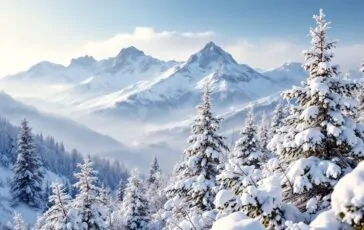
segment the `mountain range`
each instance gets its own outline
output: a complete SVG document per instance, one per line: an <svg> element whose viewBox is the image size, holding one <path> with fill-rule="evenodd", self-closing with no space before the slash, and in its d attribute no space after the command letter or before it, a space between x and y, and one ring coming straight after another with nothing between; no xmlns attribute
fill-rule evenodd
<svg viewBox="0 0 364 230"><path fill-rule="evenodd" d="M101 114L105 116L147 119L161 118L161 115L181 115L180 111L184 110L186 115L198 103L201 88L206 82L210 82L215 102L215 109L222 112L230 107L240 105L245 103L276 92L289 85L300 83L305 74L299 63L286 63L280 68L264 72L258 72L248 65L240 64L227 52L213 42L209 42L200 50L189 57L186 62L165 61L159 60L148 55L134 47L124 48L114 57L97 61L93 57L88 56L72 59L68 67L48 62L41 62L32 67L27 71L2 79L2 81L29 81L33 83L52 84L66 84L70 87L45 99L49 102L56 103L71 107L76 111L81 111L88 114Z"/></svg>

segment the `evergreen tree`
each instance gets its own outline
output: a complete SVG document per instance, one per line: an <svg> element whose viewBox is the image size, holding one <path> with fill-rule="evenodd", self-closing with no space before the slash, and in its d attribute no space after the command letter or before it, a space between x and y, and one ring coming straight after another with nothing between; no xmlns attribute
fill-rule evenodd
<svg viewBox="0 0 364 230"><path fill-rule="evenodd" d="M175 179L174 183L167 188L169 199L167 207L173 208L166 211L173 214L166 224L178 225L180 221L185 221L187 217L191 219L202 219L198 217L204 212L214 210L214 200L218 184L215 177L220 173L225 157L223 152L229 150L224 141L225 138L217 133L222 119L214 117L211 108L210 96L211 92L208 85L206 85L202 97L202 102L198 107L198 114L192 126L192 134L188 141L190 145L184 152L183 161L176 169L179 175ZM178 209L178 204L188 207ZM182 212L182 216L177 214Z"/></svg>
<svg viewBox="0 0 364 230"><path fill-rule="evenodd" d="M257 176L261 173L254 173L260 168L261 164L261 160L264 155L260 144L258 140L256 126L255 128L252 112L249 112L246 119L244 128L241 133L241 137L236 141L235 146L232 152L230 153L228 161L226 163L225 168L219 176L219 180L223 186L223 187L228 188L236 195L241 195L244 189L248 186L258 180Z"/></svg>
<svg viewBox="0 0 364 230"><path fill-rule="evenodd" d="M279 132L279 130L283 125L283 124L285 117L283 109L283 106L281 102L279 102L276 107L273 113L273 115L271 121L271 133L270 137L271 137Z"/></svg>
<svg viewBox="0 0 364 230"><path fill-rule="evenodd" d="M146 183L147 188L146 190L148 199L148 203L150 215L151 215L153 220L158 219L158 216L160 216L160 211L162 210L165 203L167 199L167 197L164 191L166 183L166 179L162 176L162 172L159 166L158 161L156 157L154 157L149 173Z"/></svg>
<svg viewBox="0 0 364 230"><path fill-rule="evenodd" d="M22 217L20 213L16 212L13 218L12 229L15 230L25 230L27 229L26 224Z"/></svg>
<svg viewBox="0 0 364 230"><path fill-rule="evenodd" d="M264 154L261 160L266 160L269 158L268 153L269 152L267 148L269 141L269 129L268 131L269 122L268 122L266 117L265 114L263 114L260 124L258 128L258 138L261 148L261 149Z"/></svg>
<svg viewBox="0 0 364 230"><path fill-rule="evenodd" d="M247 116L244 127L241 133L241 137L236 141L234 149L230 154L223 171L218 177L223 189L217 194L215 202L219 213L217 219L237 211L241 211L248 216L260 220L267 229L282 229L282 225L284 224L281 200L282 194L280 186L280 181L276 175L269 174L263 171L262 166L262 159L265 155L259 142L256 128L254 124L253 115L251 111Z"/></svg>
<svg viewBox="0 0 364 230"><path fill-rule="evenodd" d="M362 81L360 87L360 89L359 87L357 98L359 102L358 112L357 119L359 122L363 124L364 122L364 84ZM363 58L361 65L360 69L359 69L363 76L364 78L364 60Z"/></svg>
<svg viewBox="0 0 364 230"><path fill-rule="evenodd" d="M148 206L148 202L145 196L145 190L140 179L139 178L137 172L134 170L128 180L127 186L126 186L124 199L120 210L121 218L123 223L122 224L125 229L136 230L142 230L147 228L148 224L148 213L149 215Z"/></svg>
<svg viewBox="0 0 364 230"><path fill-rule="evenodd" d="M123 201L124 193L126 185L126 183L124 179L121 179L116 189L115 197L117 201L121 201L119 202Z"/></svg>
<svg viewBox="0 0 364 230"><path fill-rule="evenodd" d="M49 199L52 193L50 186L50 185L49 181L45 181L45 185L43 191L44 189L43 193L43 197L44 211L45 211L52 205L49 201Z"/></svg>
<svg viewBox="0 0 364 230"><path fill-rule="evenodd" d="M163 182L163 180L160 167L156 156L153 159L150 169L149 174L146 180L148 203L150 213L153 214L157 213L163 206L166 201L166 196L164 191L164 188L162 188Z"/></svg>
<svg viewBox="0 0 364 230"><path fill-rule="evenodd" d="M41 207L42 203L42 185L44 176L42 164L41 160L38 153L35 149L35 146L31 132L31 128L28 126L28 122L24 119L21 124L20 132L18 138L17 154L17 158L16 162L14 166L14 176L11 182L11 192L13 200L15 204L22 202L32 207Z"/></svg>
<svg viewBox="0 0 364 230"><path fill-rule="evenodd" d="M106 224L108 229L111 229L112 227L112 212L114 208L114 205L110 195L109 194L109 190L107 189L106 188L104 184L101 188L99 195L99 198L105 212L106 220Z"/></svg>
<svg viewBox="0 0 364 230"><path fill-rule="evenodd" d="M97 179L96 175L97 173L92 167L93 163L89 157L85 159L84 164L78 164L78 168L79 166L81 172L75 173L75 177L79 180L74 186L80 191L75 198L72 205L75 210L75 220L79 221L79 226L81 226L85 229L107 229L105 218L105 213L102 207L102 204L97 196L99 195L100 188L96 186Z"/></svg>
<svg viewBox="0 0 364 230"><path fill-rule="evenodd" d="M161 169L160 169L158 161L156 156L154 156L151 167L150 168L149 174L147 179L147 183L150 184L152 184L160 177L161 173Z"/></svg>
<svg viewBox="0 0 364 230"><path fill-rule="evenodd" d="M65 230L69 228L71 221L70 213L69 213L71 197L65 193L65 189L63 185L58 183L53 183L51 186L52 190L52 194L49 198L49 203L52 204L48 210L38 219L37 224L37 229L42 230L47 230L51 229L60 230Z"/></svg>
<svg viewBox="0 0 364 230"><path fill-rule="evenodd" d="M338 67L331 64L333 56L332 49L336 46L336 42L328 42L326 33L329 26L321 9L320 14L314 17L317 27L310 30L312 47L304 53L306 62L304 66L309 75L307 81L300 87L296 87L284 93L285 98L294 102L283 128L285 132L276 134L270 144L280 157L289 164L284 183L291 193L287 199L293 200L299 208L311 214L315 214L320 210L327 208L332 190L336 182L362 158L364 151L362 137L362 127L354 121L353 116L356 110L356 104L352 94L358 86L354 83L338 78Z"/></svg>

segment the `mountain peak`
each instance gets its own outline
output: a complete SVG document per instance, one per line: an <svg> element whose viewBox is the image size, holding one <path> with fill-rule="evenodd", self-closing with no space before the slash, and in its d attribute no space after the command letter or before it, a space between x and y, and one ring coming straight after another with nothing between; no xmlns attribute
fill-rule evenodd
<svg viewBox="0 0 364 230"><path fill-rule="evenodd" d="M58 64L48 61L42 61L38 63L29 68L28 72L29 71L36 71L49 70L54 69L52 70L57 70L65 68L63 65Z"/></svg>
<svg viewBox="0 0 364 230"><path fill-rule="evenodd" d="M230 54L214 43L214 42L210 41L198 52L194 54L189 58L188 63L197 62L201 68L205 68L207 66L212 63L227 64L237 64L237 63Z"/></svg>
<svg viewBox="0 0 364 230"><path fill-rule="evenodd" d="M280 69L293 70L301 70L303 69L302 64L303 63L288 61L286 61L286 63L285 61L281 67L279 67Z"/></svg>
<svg viewBox="0 0 364 230"><path fill-rule="evenodd" d="M117 57L122 58L126 58L128 57L134 59L141 56L145 56L144 52L140 50L133 46L132 46L125 48L121 49L121 50L117 56Z"/></svg>
<svg viewBox="0 0 364 230"><path fill-rule="evenodd" d="M70 65L73 66L75 65L80 66L89 66L93 65L96 61L94 58L94 57L87 55L84 56L76 58L73 58L71 61Z"/></svg>

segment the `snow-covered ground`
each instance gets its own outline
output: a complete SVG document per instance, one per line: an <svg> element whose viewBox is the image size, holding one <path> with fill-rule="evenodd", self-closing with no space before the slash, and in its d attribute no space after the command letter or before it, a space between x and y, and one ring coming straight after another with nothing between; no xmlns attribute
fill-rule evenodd
<svg viewBox="0 0 364 230"><path fill-rule="evenodd" d="M20 213L25 221L30 224L34 224L39 214L43 214L41 210L32 208L23 204L20 204L16 206L12 206L12 200L11 195L9 192L10 188L9 183L13 177L13 173L12 170L0 166L0 226L5 226L10 220L11 222L15 212ZM47 170L46 171L44 180L44 184L54 182L59 182L61 183L67 180Z"/></svg>

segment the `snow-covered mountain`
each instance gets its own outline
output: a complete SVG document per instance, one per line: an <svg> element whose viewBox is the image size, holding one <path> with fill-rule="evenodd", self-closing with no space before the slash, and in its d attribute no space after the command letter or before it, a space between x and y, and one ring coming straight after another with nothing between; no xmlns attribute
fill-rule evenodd
<svg viewBox="0 0 364 230"><path fill-rule="evenodd" d="M43 61L31 67L26 71L13 75L6 76L0 80L3 82L23 82L34 84L72 84L83 80L93 75L93 66L96 61L93 57L87 56L72 59L69 66L65 66L47 61Z"/></svg>
<svg viewBox="0 0 364 230"><path fill-rule="evenodd" d="M117 56L95 62L92 66L92 75L65 91L60 93L54 97L53 101L66 103L67 104L76 104L95 97L105 95L109 93L114 92L138 82L151 80L176 64L176 62L172 61L165 62L152 57L134 47L129 47L121 50Z"/></svg>
<svg viewBox="0 0 364 230"><path fill-rule="evenodd" d="M202 49L193 55L185 62L168 70L158 77L146 82L139 82L126 88L123 88L118 91L85 102L80 104L80 108L89 110L95 113L105 115L138 117L147 118L152 116L159 117L163 115L180 110L185 110L190 111L199 102L201 89L206 82L210 82L212 89L212 96L215 101L215 108L220 110L237 105L243 104L261 97L269 95L282 89L282 83L278 80L266 76L257 72L252 68L246 65L237 63L230 54L212 42L210 42Z"/></svg>
<svg viewBox="0 0 364 230"><path fill-rule="evenodd" d="M40 112L36 109L23 104L17 101L7 94L3 92L0 92L0 115L8 120L15 125L19 125L22 119L27 118L29 121L35 132L42 133L46 135L51 135L58 139L63 141L68 148L76 148L82 152L95 154L125 149L123 145L109 136L103 135L92 130L69 119L53 115Z"/></svg>
<svg viewBox="0 0 364 230"><path fill-rule="evenodd" d="M299 82L307 75L299 63L286 63L281 67L260 73L247 65L237 63L231 55L213 42L209 42L201 50L191 55L187 61L182 63L171 61L162 61L148 55L134 47L124 48L114 57L98 61L89 56L72 59L68 67L47 62L43 62L31 67L28 71L7 77L3 80L13 81L26 79L51 83L60 81L69 83L73 85L51 97L43 98L42 99L55 104L68 106L76 113L90 113L99 115L103 117L122 117L145 120L157 118L163 120L168 116L189 114L199 100L201 88L206 82L211 82L215 107L220 112L232 107L239 106L262 97L270 95Z"/></svg>
<svg viewBox="0 0 364 230"><path fill-rule="evenodd" d="M307 77L307 73L304 69L302 65L302 63L294 62L284 62L282 66L264 71L260 72L264 75L275 81L277 84L281 84L283 88L288 88L293 85L298 85L302 81L306 79Z"/></svg>

